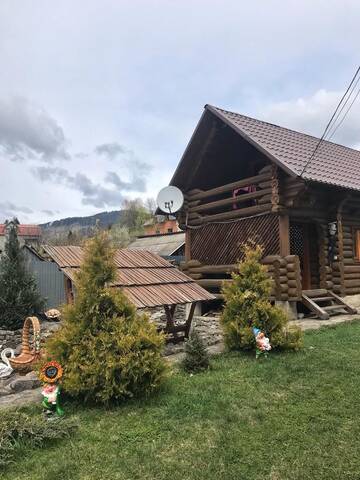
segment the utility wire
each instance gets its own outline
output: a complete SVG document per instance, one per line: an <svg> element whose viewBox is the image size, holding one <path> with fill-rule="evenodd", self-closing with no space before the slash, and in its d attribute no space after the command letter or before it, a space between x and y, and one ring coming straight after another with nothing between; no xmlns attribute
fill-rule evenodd
<svg viewBox="0 0 360 480"><path fill-rule="evenodd" d="M358 84L360 80L360 74L350 91L348 96L338 113L334 119L332 127L329 129L328 134L328 138L325 139L329 141L332 137L335 131L338 127L336 123L345 107L347 106L347 104L350 100L352 95ZM342 120L339 122L342 123ZM356 96L358 95L357 93ZM346 112L345 115L346 117Z"/></svg>
<svg viewBox="0 0 360 480"><path fill-rule="evenodd" d="M346 111L344 115L339 123L333 131L328 139L330 141L331 139L338 129L342 124L350 110L358 97L360 93L360 87L350 105Z"/></svg>
<svg viewBox="0 0 360 480"><path fill-rule="evenodd" d="M335 116L337 115L338 111L344 100L347 96L349 91L354 83L354 82L360 71L360 66L359 66L356 71L349 85L337 106L335 110L326 127L322 136L316 146L308 161L306 163L300 175L300 177L302 177L306 169L314 157L325 137L328 132L333 121Z"/></svg>

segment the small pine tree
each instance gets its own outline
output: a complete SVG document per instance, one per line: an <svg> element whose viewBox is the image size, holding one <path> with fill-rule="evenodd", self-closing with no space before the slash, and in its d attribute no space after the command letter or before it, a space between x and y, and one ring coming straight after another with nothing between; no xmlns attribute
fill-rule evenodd
<svg viewBox="0 0 360 480"><path fill-rule="evenodd" d="M200 336L196 330L192 330L190 334L189 338L185 346L185 357L182 363L183 369L188 372L195 373L208 369L210 364L209 357L206 347L203 342Z"/></svg>
<svg viewBox="0 0 360 480"><path fill-rule="evenodd" d="M44 306L44 302L38 292L36 282L34 278L26 268L25 257L18 241L17 230L18 221L15 219L10 222L6 222L6 230L7 236L3 253L0 257L0 326L10 329L18 329L22 327L26 317L41 311Z"/></svg>
<svg viewBox="0 0 360 480"><path fill-rule="evenodd" d="M85 400L106 403L112 400L119 400L149 393L159 386L166 374L166 363L161 355L164 341L163 335L157 332L155 325L151 323L146 315L137 313L135 308L119 290L108 286L115 278L114 250L110 246L110 242L107 233L99 232L95 237L87 241L85 245L84 260L77 278L75 304L64 307L62 327L48 340L46 347L48 358L59 361L64 367L63 387L71 396L78 396Z"/></svg>
<svg viewBox="0 0 360 480"><path fill-rule="evenodd" d="M245 245L244 250L244 260L239 263L238 272L232 274L232 281L223 286L225 305L221 318L224 334L225 343L229 349L255 349L256 344L253 332L253 327L257 327L268 337L273 348L285 348L297 350L302 346L302 331L298 328L289 328L288 319L283 309L272 305L269 300L273 282L268 276L266 267L260 263L264 249L258 246Z"/></svg>

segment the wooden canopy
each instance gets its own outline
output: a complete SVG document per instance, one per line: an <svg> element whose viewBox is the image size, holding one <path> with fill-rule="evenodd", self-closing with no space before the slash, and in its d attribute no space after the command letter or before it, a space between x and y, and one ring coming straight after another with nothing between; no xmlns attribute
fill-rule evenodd
<svg viewBox="0 0 360 480"><path fill-rule="evenodd" d="M216 299L215 297L200 286L192 279L179 270L166 260L151 252L142 250L118 249L115 255L115 263L117 267L117 274L112 286L121 288L129 300L138 308L142 308L192 303ZM42 247L46 253L59 267L70 280L76 282L75 274L80 268L83 258L83 248L76 246L52 246L46 245Z"/></svg>

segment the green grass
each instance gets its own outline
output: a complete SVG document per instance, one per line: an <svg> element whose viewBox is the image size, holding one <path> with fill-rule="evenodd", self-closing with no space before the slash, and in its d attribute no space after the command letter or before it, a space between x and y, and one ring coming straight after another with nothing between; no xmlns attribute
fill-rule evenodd
<svg viewBox="0 0 360 480"><path fill-rule="evenodd" d="M360 479L360 422L359 417L360 395L360 323L356 322L305 334L305 349L300 353L272 354L268 361L255 361L253 356L237 354L225 354L213 361L213 368L210 372L192 376L181 374L174 374L163 391L146 401L132 402L121 407L106 409L67 405L68 414L75 413L79 415L81 424L77 434L70 440L62 441L43 450L31 450L18 458L18 463L4 474L3 479L49 480L104 479L139 479L253 480Z"/></svg>

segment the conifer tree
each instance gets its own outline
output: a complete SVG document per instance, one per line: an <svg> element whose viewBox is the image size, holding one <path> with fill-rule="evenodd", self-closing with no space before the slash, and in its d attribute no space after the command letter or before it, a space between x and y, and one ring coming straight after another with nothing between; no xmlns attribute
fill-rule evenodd
<svg viewBox="0 0 360 480"><path fill-rule="evenodd" d="M10 222L6 222L6 239L4 251L0 258L0 326L9 329L18 329L22 327L26 317L41 311L45 303L38 292L36 282L34 278L26 268L25 257L18 241L17 230L18 221L15 219Z"/></svg>
<svg viewBox="0 0 360 480"><path fill-rule="evenodd" d="M116 268L114 262L114 253L106 232L99 232L96 236L86 242L83 263L75 283L76 287L75 304L64 307L62 327L49 340L46 346L49 359L58 360L64 367L63 387L70 395L79 397L89 401L107 403L112 400L119 400L149 393L159 386L166 374L166 363L161 355L164 339L146 315L137 313L135 308L118 289L109 286L116 276Z"/></svg>
<svg viewBox="0 0 360 480"><path fill-rule="evenodd" d="M273 282L268 276L266 266L261 264L263 249L259 246L244 245L244 259L239 263L238 272L232 274L232 281L223 286L225 304L221 320L224 332L225 343L229 349L255 349L255 339L253 331L253 327L259 328L268 337L273 348L280 348L299 349L302 344L302 334L299 328L289 328L288 319L283 309L271 304L270 297Z"/></svg>
<svg viewBox="0 0 360 480"><path fill-rule="evenodd" d="M185 357L182 363L182 366L185 371L195 373L208 369L210 364L209 356L205 345L200 336L196 330L192 330L190 334L189 338L185 346Z"/></svg>

